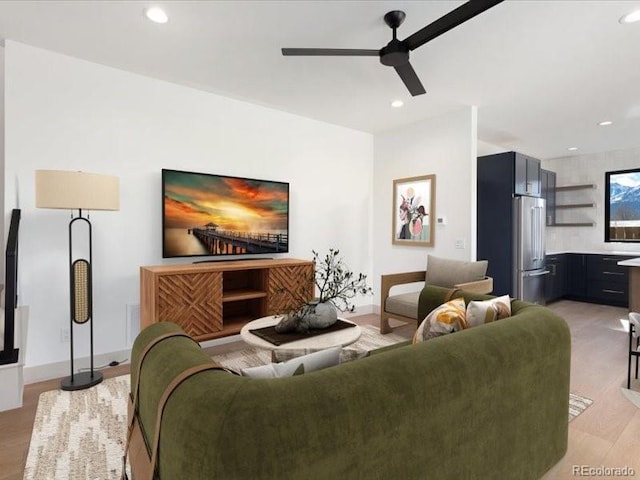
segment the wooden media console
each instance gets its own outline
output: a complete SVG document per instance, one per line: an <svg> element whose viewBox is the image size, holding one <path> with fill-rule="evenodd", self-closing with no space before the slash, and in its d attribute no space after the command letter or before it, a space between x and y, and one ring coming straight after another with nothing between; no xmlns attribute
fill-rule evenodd
<svg viewBox="0 0 640 480"><path fill-rule="evenodd" d="M206 263L152 266L140 267L141 308L140 315L140 329L154 323L168 321L180 325L184 331L197 341L202 341L237 334L246 323L261 317L283 313L299 306L300 302L314 297L314 265L312 261L292 259L256 259L258 260L225 261Z"/></svg>

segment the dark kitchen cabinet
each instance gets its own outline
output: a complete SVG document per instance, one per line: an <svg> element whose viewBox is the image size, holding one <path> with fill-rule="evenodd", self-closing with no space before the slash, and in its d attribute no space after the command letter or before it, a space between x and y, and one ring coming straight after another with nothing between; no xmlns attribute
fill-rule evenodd
<svg viewBox="0 0 640 480"><path fill-rule="evenodd" d="M614 255L589 255L587 258L587 296L590 301L609 305L624 306L628 306L628 267L620 266L616 262L634 257Z"/></svg>
<svg viewBox="0 0 640 480"><path fill-rule="evenodd" d="M555 225L556 221L556 173L548 170L541 169L541 196L546 200L546 225L549 226Z"/></svg>
<svg viewBox="0 0 640 480"><path fill-rule="evenodd" d="M528 181L531 193L535 188L540 196L539 161L515 152L505 152L496 154L478 157L477 162L477 259L488 260L487 275L493 278L493 294L498 295L508 294L515 297L513 272L517 269L515 259L514 221L514 197L519 196L518 191L523 191Z"/></svg>
<svg viewBox="0 0 640 480"><path fill-rule="evenodd" d="M513 152L515 165L515 178L514 193L518 195L525 195L538 197L541 196L541 164L539 160L522 154Z"/></svg>
<svg viewBox="0 0 640 480"><path fill-rule="evenodd" d="M567 255L567 274L566 297L575 300L626 307L628 303L628 268L617 265L618 261L635 257L619 255L579 254L571 253Z"/></svg>
<svg viewBox="0 0 640 480"><path fill-rule="evenodd" d="M566 293L567 297L577 300L585 300L586 296L587 279L586 274L586 254L573 254L567 254L567 259L566 263L567 267L567 274Z"/></svg>
<svg viewBox="0 0 640 480"><path fill-rule="evenodd" d="M545 256L545 264L550 273L546 277L545 282L545 298L546 302L551 302L560 299L566 295L567 260L567 259L565 254L555 254Z"/></svg>

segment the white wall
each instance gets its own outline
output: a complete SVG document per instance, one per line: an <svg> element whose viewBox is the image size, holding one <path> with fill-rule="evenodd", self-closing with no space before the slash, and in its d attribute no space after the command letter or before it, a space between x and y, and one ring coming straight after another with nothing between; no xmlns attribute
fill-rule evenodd
<svg viewBox="0 0 640 480"><path fill-rule="evenodd" d="M161 167L287 181L291 183L290 257L311 258L312 248L324 253L330 246L339 248L351 269L371 275L370 227L373 168L373 139L371 135L230 99L7 41L5 46L6 76L6 148L5 215L19 200L22 211L20 258L20 301L30 307L27 367L69 360L68 344L61 343L60 330L68 325L67 226L70 212L34 208L34 169L66 169L118 175L121 183L121 211L97 213L90 215L94 226L94 284L95 354L126 350L126 305L139 303L139 266L161 263ZM84 330L77 342L77 357L88 355L87 336ZM370 297L359 302L371 304Z"/></svg>
<svg viewBox="0 0 640 480"><path fill-rule="evenodd" d="M4 139L5 123L4 92L4 81L5 77L4 60L4 47L0 47L0 185L4 185L5 171L5 143ZM3 239L0 243L3 247L3 253L6 240L4 232L5 232L5 222L10 222L10 213L5 221L0 222L0 238ZM5 264L5 256L0 254L0 275L4 280ZM0 211L4 212L4 197L0 195Z"/></svg>
<svg viewBox="0 0 640 480"><path fill-rule="evenodd" d="M463 260L475 260L476 248L476 193L477 107L468 107L437 118L431 119L397 130L374 136L374 166L373 235L374 283L376 292L375 303L379 305L380 274L403 272L425 269L427 254ZM445 216L448 224L436 226L434 248L392 245L392 200L394 179L424 175L436 174L436 217ZM455 242L459 239L465 242L465 249L455 249Z"/></svg>
<svg viewBox="0 0 640 480"><path fill-rule="evenodd" d="M558 210L557 215L557 221L595 221L595 227L547 227L547 252L569 251L584 252L630 251L640 254L640 244L604 243L604 201L605 187L604 182L605 172L640 167L640 149L631 149L584 155L578 155L542 161L542 168L556 172L557 176L556 181L557 186L561 186L581 184L595 184L597 189L574 192L558 192L556 198L557 204L592 202L596 204L595 209Z"/></svg>
<svg viewBox="0 0 640 480"><path fill-rule="evenodd" d="M500 146L483 141L479 139L477 143L477 157L488 155L510 151L510 150Z"/></svg>

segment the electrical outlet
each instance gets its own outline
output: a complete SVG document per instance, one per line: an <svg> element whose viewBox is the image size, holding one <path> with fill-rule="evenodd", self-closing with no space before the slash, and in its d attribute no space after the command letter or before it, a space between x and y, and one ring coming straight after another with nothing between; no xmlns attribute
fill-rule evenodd
<svg viewBox="0 0 640 480"><path fill-rule="evenodd" d="M61 328L60 331L60 339L61 343L66 343L70 342L70 329L68 328Z"/></svg>
<svg viewBox="0 0 640 480"><path fill-rule="evenodd" d="M455 248L458 249L464 249L466 248L466 244L465 239L456 239L455 244Z"/></svg>

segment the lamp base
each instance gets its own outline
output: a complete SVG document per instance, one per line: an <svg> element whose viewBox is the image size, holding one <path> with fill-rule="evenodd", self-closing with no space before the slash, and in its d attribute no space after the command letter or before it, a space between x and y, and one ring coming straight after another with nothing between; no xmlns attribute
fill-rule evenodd
<svg viewBox="0 0 640 480"><path fill-rule="evenodd" d="M95 372L82 372L69 377L64 378L61 382L61 389L67 391L72 391L86 389L96 385L102 382L103 376L101 372L93 371Z"/></svg>

